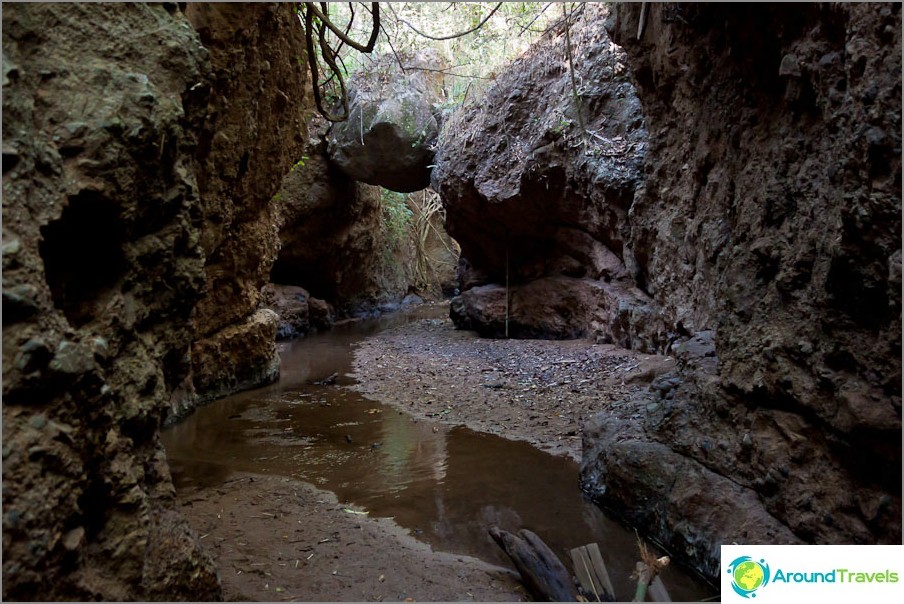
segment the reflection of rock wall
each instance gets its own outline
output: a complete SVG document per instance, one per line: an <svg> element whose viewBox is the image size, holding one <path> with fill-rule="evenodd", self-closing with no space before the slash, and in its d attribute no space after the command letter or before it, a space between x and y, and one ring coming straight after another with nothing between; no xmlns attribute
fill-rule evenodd
<svg viewBox="0 0 904 604"><path fill-rule="evenodd" d="M266 3L259 4L189 3L185 12L209 52L214 75L210 91L207 120L201 136L200 154L202 171L199 180L203 226L200 242L206 256L206 292L193 314L196 338L192 363L194 396L187 387L184 397L174 403L177 413L187 406L271 381L278 376L279 363L274 338L278 326L275 315L257 312L261 287L266 284L279 248L276 208L270 201L281 178L300 157L305 139L307 110L306 72L295 59L304 46L303 31L290 4Z"/></svg>
<svg viewBox="0 0 904 604"><path fill-rule="evenodd" d="M720 542L901 543L901 7L897 4L732 6L647 3L645 34L637 40L641 5L618 4L612 37L626 49L651 132L645 184L633 200L627 245L633 250L638 278L662 310L657 320L696 335L673 349L683 370L643 400L629 401L597 418L585 439L584 484L606 503L715 576Z"/></svg>
<svg viewBox="0 0 904 604"><path fill-rule="evenodd" d="M22 600L213 600L220 596L215 570L178 511L157 429L174 387L186 378L191 334L189 316L204 284L195 139L204 119L211 73L196 34L174 5L109 4L103 5L3 4L3 598Z"/></svg>

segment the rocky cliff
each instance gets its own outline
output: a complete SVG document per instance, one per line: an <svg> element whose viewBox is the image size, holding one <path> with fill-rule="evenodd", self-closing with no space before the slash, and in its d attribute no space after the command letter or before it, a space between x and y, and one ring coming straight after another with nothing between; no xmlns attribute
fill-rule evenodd
<svg viewBox="0 0 904 604"><path fill-rule="evenodd" d="M447 209L446 229L460 243L463 263L461 274L462 295L452 303L455 324L493 336L506 334L516 337L576 337L594 334L608 341L653 348L664 336L640 329L650 298L631 280L632 258L623 254L628 233L628 211L641 175L646 149L646 129L622 51L612 43L599 24L606 13L601 5L586 4L573 19L577 22L568 33L560 26L499 75L484 99L476 100L448 119L439 142L432 182Z"/></svg>
<svg viewBox="0 0 904 604"><path fill-rule="evenodd" d="M901 538L901 18L897 4L743 6L648 4L618 6L611 33L627 52L650 131L645 183L633 199L628 244L637 262L637 277L659 306L659 321L697 335L675 348L683 373L649 400L629 404L643 419L627 430L610 415L597 418L585 442L584 481L603 500L715 574L720 542L899 543Z"/></svg>
<svg viewBox="0 0 904 604"><path fill-rule="evenodd" d="M209 52L213 78L209 87L207 117L199 137L200 244L206 257L206 292L192 314L196 338L191 352L192 374L174 398L174 412L177 416L196 404L275 380L279 371L279 359L275 345L277 318L274 313L259 308L261 288L268 282L270 270L279 250L276 207L271 201L282 177L302 154L310 103L303 60L298 58L304 46L303 31L290 4L266 3L248 4L188 3L185 14Z"/></svg>
<svg viewBox="0 0 904 604"><path fill-rule="evenodd" d="M783 540L817 543L899 543L901 538L901 6L817 5L729 10L723 6L648 5L645 28L637 39L641 7L619 5L612 37L625 46L647 117L650 140L646 182L633 201L631 239L642 280L660 307L662 320L691 332L714 329L714 338L698 337L677 351L686 375L668 399L648 403L639 429L607 416L596 421L600 441L587 441L584 479L605 503L638 520L674 548L683 548L715 574L719 543ZM706 478L623 488L638 481L638 466L659 457Z"/></svg>
<svg viewBox="0 0 904 604"><path fill-rule="evenodd" d="M510 335L536 337L591 335L628 346L673 354L679 370L655 378L647 395L628 401L600 401L600 412L585 426L582 483L600 502L712 578L717 577L720 543L898 543L901 538L901 26L899 5L718 6L720 5L619 4L610 18L590 4L572 31L572 62L563 32L535 48L499 78L480 105L465 109L440 141L433 180L448 210L448 228L463 246L462 296L452 304L457 324L500 336L508 316ZM623 49L610 45L603 23Z"/></svg>
<svg viewBox="0 0 904 604"><path fill-rule="evenodd" d="M404 295L404 281L390 274L383 280L384 259L381 254L386 244L380 189L350 179L329 161L323 136L325 126L320 124L291 172L285 176L276 197L276 204L279 208L281 248L270 277L274 283L304 287L316 298L324 299L333 305L339 315L347 316Z"/></svg>
<svg viewBox="0 0 904 604"><path fill-rule="evenodd" d="M191 311L205 285L197 153L212 77L205 48L175 5L147 5L3 4L3 583L3 599L92 600L217 599L221 593L213 566L175 506L173 489L157 429L173 389L187 377Z"/></svg>

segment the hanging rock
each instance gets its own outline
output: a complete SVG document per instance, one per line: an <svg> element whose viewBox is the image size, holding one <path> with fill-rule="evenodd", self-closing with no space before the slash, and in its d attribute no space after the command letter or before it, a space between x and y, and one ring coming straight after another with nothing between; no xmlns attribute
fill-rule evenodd
<svg viewBox="0 0 904 604"><path fill-rule="evenodd" d="M437 53L422 52L416 55L400 57L406 69L403 73L394 55L381 57L354 74L349 83L349 117L346 121L334 124L329 135L329 158L351 179L401 192L412 192L429 187L434 144L440 127L433 113L433 104L441 99L440 73L433 71L442 68Z"/></svg>

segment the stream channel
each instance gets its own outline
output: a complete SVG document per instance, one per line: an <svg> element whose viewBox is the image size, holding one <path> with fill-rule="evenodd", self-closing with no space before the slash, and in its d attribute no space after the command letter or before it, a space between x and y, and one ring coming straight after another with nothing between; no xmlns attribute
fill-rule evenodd
<svg viewBox="0 0 904 604"><path fill-rule="evenodd" d="M589 501L579 489L579 466L569 458L550 455L524 443L459 427L450 427L417 418L366 398L349 388L354 344L383 329L411 321L437 318L448 312L448 306L422 308L339 325L332 330L281 345L281 378L276 384L231 396L200 408L182 422L164 429L162 435L176 488L218 486L234 471L276 475L305 481L336 494L339 501L363 507L371 516L388 517L437 550L470 555L513 569L512 563L486 532L492 523L513 532L525 527L537 533L570 568L569 549L595 541L600 546L617 594L633 594L634 584L630 577L638 557L635 535ZM661 575L674 601L693 601L715 595L711 588L674 564ZM336 384L314 384L337 372Z"/></svg>

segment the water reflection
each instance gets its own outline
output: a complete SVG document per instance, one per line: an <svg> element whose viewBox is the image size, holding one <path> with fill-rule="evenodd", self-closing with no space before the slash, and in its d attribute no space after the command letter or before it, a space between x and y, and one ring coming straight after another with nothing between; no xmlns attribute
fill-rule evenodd
<svg viewBox="0 0 904 604"><path fill-rule="evenodd" d="M634 534L607 518L597 507L584 499L578 487L578 466L570 460L545 454L527 444L459 428L449 429L429 421L419 421L337 385L312 385L307 382L350 370L350 346L362 337L359 326L299 341L283 353L283 377L279 384L226 398L203 408L163 433L177 489L187 485L214 486L224 482L232 470L289 476L335 492L340 500L363 506L376 516L391 517L437 549L476 556L508 567L512 565L486 532L493 523L511 532L526 527L539 534L564 561L570 548L595 541L600 544L618 593L632 593L631 571L637 558ZM672 567L663 576L675 600L694 600L714 592ZM364 331L380 328L368 325Z"/></svg>

